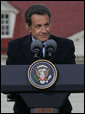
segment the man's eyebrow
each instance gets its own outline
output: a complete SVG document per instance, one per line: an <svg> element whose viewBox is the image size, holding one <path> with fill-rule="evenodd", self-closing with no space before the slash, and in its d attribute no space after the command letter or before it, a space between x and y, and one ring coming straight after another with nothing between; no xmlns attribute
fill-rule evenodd
<svg viewBox="0 0 85 114"><path fill-rule="evenodd" d="M42 24L36 24L35 26L37 27L38 26L42 26ZM51 23L48 22L43 25L49 25Z"/></svg>
<svg viewBox="0 0 85 114"><path fill-rule="evenodd" d="M36 26L43 26L40 24L36 24Z"/></svg>
<svg viewBox="0 0 85 114"><path fill-rule="evenodd" d="M45 22L45 25L50 24L48 21L46 24Z"/></svg>
<svg viewBox="0 0 85 114"><path fill-rule="evenodd" d="M49 24L49 22L45 23L44 25ZM41 26L42 26L42 24L35 24Z"/></svg>

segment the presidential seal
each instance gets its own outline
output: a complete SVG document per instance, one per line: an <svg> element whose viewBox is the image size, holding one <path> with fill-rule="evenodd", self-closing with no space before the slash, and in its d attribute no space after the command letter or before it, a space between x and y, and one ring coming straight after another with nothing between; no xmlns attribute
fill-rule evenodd
<svg viewBox="0 0 85 114"><path fill-rule="evenodd" d="M57 78L57 69L55 67L50 61L46 60L38 60L36 61L32 64L30 66L28 70L28 79L31 84L35 87L39 89L45 89L51 87L55 82Z"/></svg>

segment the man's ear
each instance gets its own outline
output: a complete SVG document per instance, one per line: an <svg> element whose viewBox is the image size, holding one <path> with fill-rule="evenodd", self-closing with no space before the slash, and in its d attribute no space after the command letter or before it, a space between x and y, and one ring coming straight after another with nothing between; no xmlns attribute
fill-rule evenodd
<svg viewBox="0 0 85 114"><path fill-rule="evenodd" d="M29 27L29 26L26 22L25 24L26 30L30 32L31 34L31 27Z"/></svg>

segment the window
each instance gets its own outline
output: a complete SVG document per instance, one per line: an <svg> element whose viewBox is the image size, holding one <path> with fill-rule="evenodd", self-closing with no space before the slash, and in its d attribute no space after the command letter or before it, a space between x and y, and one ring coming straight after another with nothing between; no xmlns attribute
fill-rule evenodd
<svg viewBox="0 0 85 114"><path fill-rule="evenodd" d="M1 36L5 37L10 35L10 26L8 25L10 25L9 21L9 17L10 15L8 13L4 14L5 13L1 14Z"/></svg>
<svg viewBox="0 0 85 114"><path fill-rule="evenodd" d="M1 1L1 38L8 38L6 39L11 38L13 38L14 29L15 25L16 17L19 12L19 10L18 10L12 5L8 2L6 1Z"/></svg>

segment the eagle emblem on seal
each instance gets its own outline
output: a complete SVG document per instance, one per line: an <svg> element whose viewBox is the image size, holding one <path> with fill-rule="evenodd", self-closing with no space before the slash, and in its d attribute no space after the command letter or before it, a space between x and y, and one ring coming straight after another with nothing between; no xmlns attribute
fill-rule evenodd
<svg viewBox="0 0 85 114"><path fill-rule="evenodd" d="M41 84L48 83L49 79L53 76L49 75L49 70L51 69L47 68L37 69L36 67L35 72L37 77L37 81L40 81Z"/></svg>

